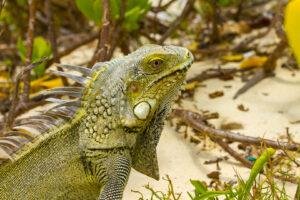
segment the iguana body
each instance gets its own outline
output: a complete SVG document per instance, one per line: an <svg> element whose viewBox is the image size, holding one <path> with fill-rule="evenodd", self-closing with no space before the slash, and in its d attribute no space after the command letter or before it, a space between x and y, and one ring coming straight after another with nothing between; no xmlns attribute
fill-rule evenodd
<svg viewBox="0 0 300 200"><path fill-rule="evenodd" d="M64 118L74 112L72 119L64 123L57 124L40 135L11 155L13 162L6 162L0 169L0 199L81 199L120 200L130 172L131 167L155 179L159 179L156 155L156 149L164 119L170 107L170 103L176 96L184 80L187 69L191 64L193 59L189 51L181 47L148 45L125 57L116 59L109 62L95 64L92 70L76 67L66 66L80 72L84 75L79 77L65 73L56 72L56 73L73 79L83 84L85 88L61 88L48 92L48 94L62 95L63 94L80 98L76 101L55 100L61 104L54 108L55 114ZM44 130L51 118L58 120L52 113L46 113L40 118L35 119L40 124L37 129ZM19 123L24 126L29 122L23 122Z"/></svg>

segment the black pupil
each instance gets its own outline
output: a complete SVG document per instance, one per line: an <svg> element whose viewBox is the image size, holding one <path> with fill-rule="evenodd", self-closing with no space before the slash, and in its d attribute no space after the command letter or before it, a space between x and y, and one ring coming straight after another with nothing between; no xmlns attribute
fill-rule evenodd
<svg viewBox="0 0 300 200"><path fill-rule="evenodd" d="M153 63L155 67L158 67L162 62L159 60L155 60Z"/></svg>

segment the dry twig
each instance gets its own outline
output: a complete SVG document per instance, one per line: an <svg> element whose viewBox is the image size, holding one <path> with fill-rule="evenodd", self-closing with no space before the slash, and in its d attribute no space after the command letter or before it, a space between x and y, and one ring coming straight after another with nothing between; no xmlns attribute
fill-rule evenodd
<svg viewBox="0 0 300 200"><path fill-rule="evenodd" d="M14 90L12 94L11 101L12 101L10 109L5 119L5 129L9 129L11 126L16 115L17 106L21 105L20 104L18 96L19 96L19 90L20 82L24 75L31 71L32 69L42 63L47 61L49 59L47 58L46 58L41 59L41 60L31 64L23 68L21 72L16 76L15 86Z"/></svg>
<svg viewBox="0 0 300 200"><path fill-rule="evenodd" d="M226 139L230 141L240 142L245 144L249 144L259 146L264 145L267 147L271 147L277 149L283 149L292 151L296 151L300 149L300 144L296 143L292 144L285 142L281 142L268 139L261 138L259 137L245 136L237 133L226 131L216 129L208 126L204 124L201 120L201 116L197 113L191 111L176 109L173 110L173 115L181 119L181 120L189 125L196 130L202 132L206 133L209 136L215 138L221 138Z"/></svg>
<svg viewBox="0 0 300 200"><path fill-rule="evenodd" d="M239 161L242 165L248 168L252 168L253 164L242 156L240 155L225 142L222 140L225 139L232 141L241 142L245 144L250 144L260 146L262 145L278 149L296 151L300 149L300 144L291 144L284 142L278 142L270 140L257 137L244 136L236 133L219 130L213 128L207 125L203 122L203 118L197 113L192 112L184 110L174 109L172 113L175 116L179 118L193 128L198 131L203 132L208 135L209 138L214 142L215 142L221 146L223 150L230 154L234 158ZM296 184L298 183L298 179L293 177L279 175L275 174L274 177L283 181L287 181Z"/></svg>
<svg viewBox="0 0 300 200"><path fill-rule="evenodd" d="M237 91L233 98L235 99L239 97L239 96L247 91L252 87L257 84L264 79L273 75L273 73L276 67L276 63L277 61L283 53L287 46L287 41L284 32L282 28L283 20L283 10L285 6L285 2L284 1L280 1L277 6L275 15L272 21L272 23L271 27L275 28L277 35L280 39L280 41L273 52L268 58L268 59L262 67L262 69L259 69L249 81L241 88Z"/></svg>
<svg viewBox="0 0 300 200"><path fill-rule="evenodd" d="M237 73L241 72L245 72L251 70L250 68L246 69L242 69L234 68L226 69L219 68L215 69L209 69L204 71L200 74L192 78L187 80L188 84L189 83L196 81L201 82L209 79L216 78L226 79L227 77L235 75Z"/></svg>
<svg viewBox="0 0 300 200"><path fill-rule="evenodd" d="M126 9L127 4L127 0L123 0L121 3L120 10L120 16L119 18L112 27L112 36L110 42L111 40L111 47L108 51L107 55L107 59L110 59L112 56L114 51L117 46L118 42L120 42L118 38L122 33L122 23L124 22Z"/></svg>
<svg viewBox="0 0 300 200"><path fill-rule="evenodd" d="M27 48L26 63L28 66L31 62L32 54L33 50L34 32L35 23L36 5L36 0L28 0L29 10L29 18L27 35L26 44ZM29 97L30 89L30 70L28 70L24 75L23 79L24 85L24 87L22 95L22 100L23 102L27 102Z"/></svg>
<svg viewBox="0 0 300 200"><path fill-rule="evenodd" d="M45 8L47 17L48 25L48 37L50 41L51 45L52 53L53 57L53 61L56 63L60 63L60 57L58 57L58 51L57 46L56 33L54 24L53 20L52 5L51 0L45 0ZM62 81L64 85L68 85L68 82L66 78L64 77L62 77ZM58 67L59 72L64 70L60 67Z"/></svg>
<svg viewBox="0 0 300 200"><path fill-rule="evenodd" d="M276 66L276 62L280 57L286 48L287 46L286 40L281 40L274 51L269 57L265 64L263 65L262 69L257 70L256 72L250 80L241 88L237 91L233 98L235 99L239 97L240 95L245 93L247 91L252 87L257 84L264 79L273 75L273 72Z"/></svg>
<svg viewBox="0 0 300 200"><path fill-rule="evenodd" d="M111 24L110 19L110 5L109 0L103 0L102 3L103 10L102 23L102 27L100 32L99 44L97 48L93 57L89 63L89 66L92 66L95 62L100 61L106 61L108 58L108 54L111 47L110 44L110 28Z"/></svg>
<svg viewBox="0 0 300 200"><path fill-rule="evenodd" d="M193 7L195 0L188 0L182 12L172 23L169 28L161 37L158 42L158 44L163 44L166 39L174 32L181 23L186 16L188 15L190 11Z"/></svg>

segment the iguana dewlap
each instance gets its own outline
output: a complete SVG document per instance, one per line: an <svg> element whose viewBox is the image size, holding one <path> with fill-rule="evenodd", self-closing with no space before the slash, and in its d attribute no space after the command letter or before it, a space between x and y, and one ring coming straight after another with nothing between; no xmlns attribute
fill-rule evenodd
<svg viewBox="0 0 300 200"><path fill-rule="evenodd" d="M70 78L84 86L80 87L71 87L55 88L45 92L50 96L69 96L69 100L52 98L48 100L58 104L45 113L24 119L16 120L14 129L4 134L0 141L11 141L12 137L20 143L25 143L21 148L2 148L11 155L11 160L4 162L0 168L0 200L48 199L121 200L131 167L142 173L155 179L159 179L156 149L162 129L163 122L170 109L170 104L176 97L184 81L186 73L193 60L192 54L185 48L174 46L147 45L124 57L115 59L108 62L98 63L91 69L75 66L61 65L70 71L65 72L54 71L53 73ZM18 133L23 132L28 135L28 126L37 130L41 133L30 141L25 137L21 138ZM75 75L72 71L80 72L82 76Z"/></svg>

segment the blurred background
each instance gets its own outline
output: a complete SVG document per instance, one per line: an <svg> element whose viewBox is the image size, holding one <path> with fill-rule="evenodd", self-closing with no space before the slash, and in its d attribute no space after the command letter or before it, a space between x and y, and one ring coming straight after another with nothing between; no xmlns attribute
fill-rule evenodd
<svg viewBox="0 0 300 200"><path fill-rule="evenodd" d="M268 160L267 168L257 182L247 184L251 191L247 199L300 199L299 177L300 173L299 149L300 111L300 75L297 64L300 60L300 0L99 0L0 0L0 130L10 130L15 120L24 114L31 115L32 109L45 105L47 96L40 94L42 90L75 84L68 80L49 73L48 68L56 68L58 63L63 63L91 67L97 62L105 61L128 54L144 44L170 44L184 46L194 54L195 61L187 77L187 84L182 92L166 125L159 147L159 160L162 180L157 182L133 171L125 193L124 199L214 199L221 195L221 199L238 199L241 190L235 189L245 187L250 172L256 160L270 147L278 150L272 160ZM7 159L6 148L11 148L16 144L0 141L0 159ZM0 138L6 136L0 132ZM262 142L261 138L270 139ZM264 162L261 167L266 167Z"/></svg>

